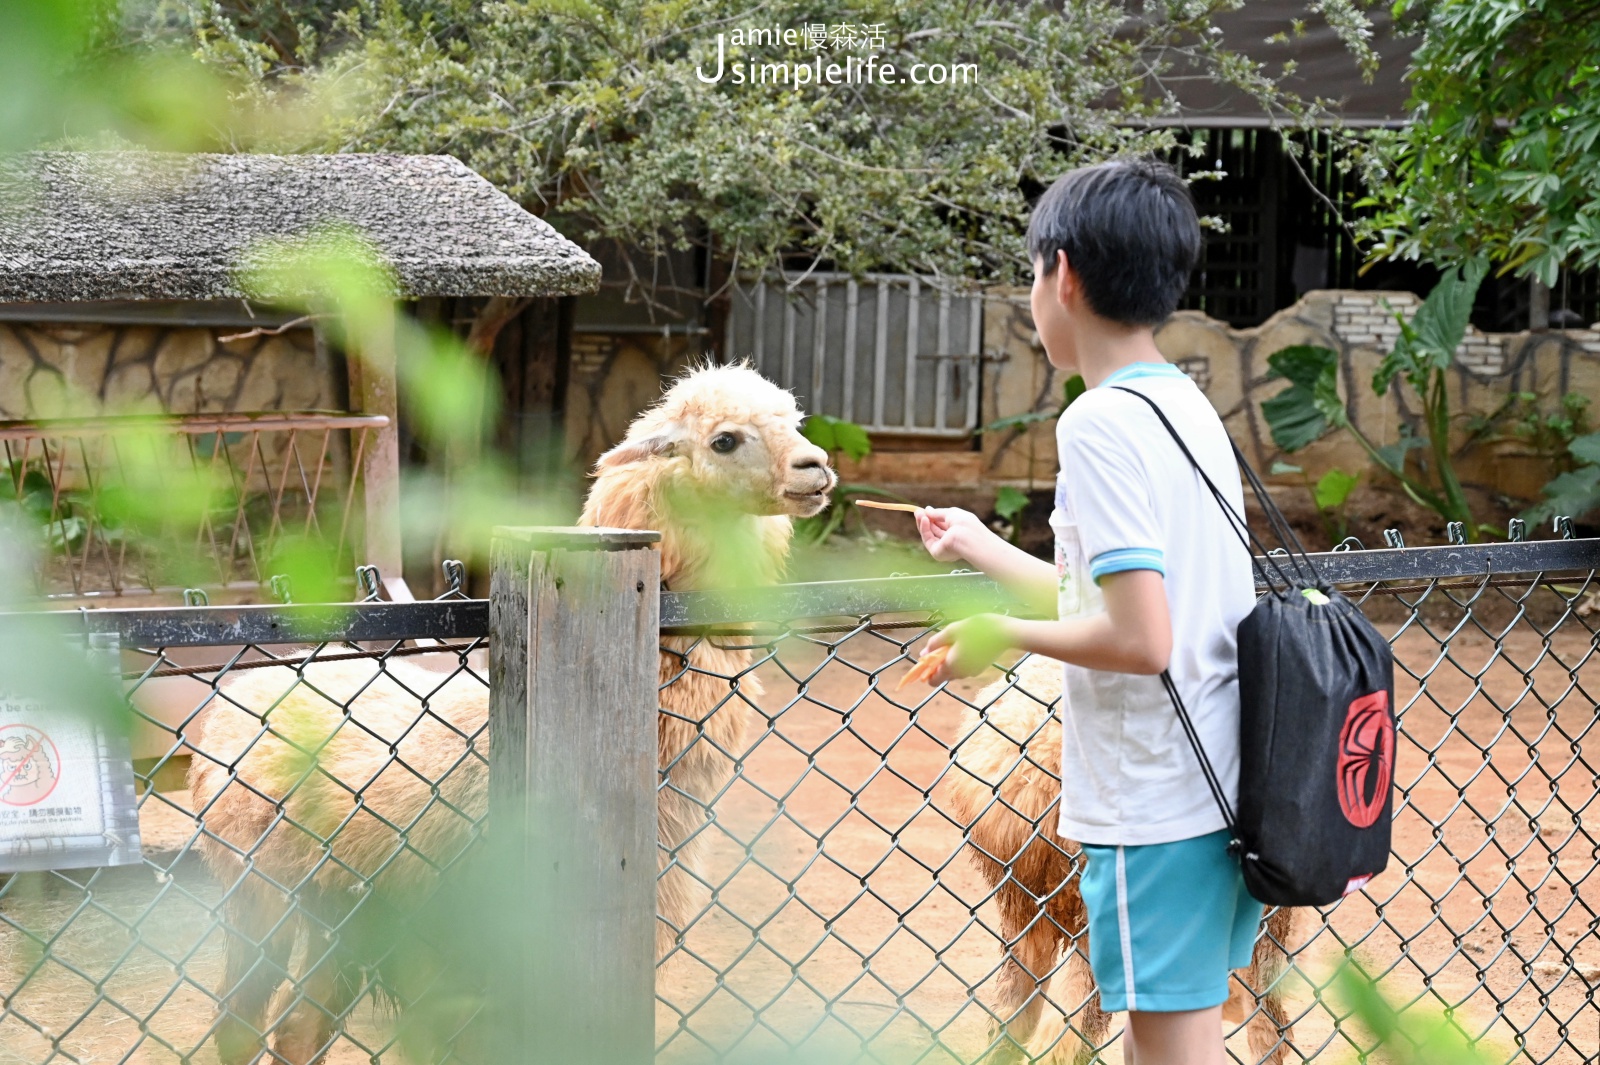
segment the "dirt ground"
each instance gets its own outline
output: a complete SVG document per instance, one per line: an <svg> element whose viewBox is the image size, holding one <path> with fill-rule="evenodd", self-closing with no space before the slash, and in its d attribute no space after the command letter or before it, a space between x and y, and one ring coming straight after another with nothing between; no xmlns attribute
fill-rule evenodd
<svg viewBox="0 0 1600 1065"><path fill-rule="evenodd" d="M988 1002L1001 953L986 887L964 856L961 829L941 812L942 785L961 718L956 698L887 691L905 670L900 633L858 635L838 644L791 639L760 669L767 722L743 762L743 773L716 805L707 877L716 886L711 904L658 973L657 1037L661 1062L702 1060L713 1050L755 1062L804 1043L810 1060L845 1060L866 1052L886 1061L969 1061L988 1043ZM1328 913L1303 913L1288 992L1294 1023L1287 1060L1355 1061L1361 1033L1334 1023L1346 1011L1323 985L1349 945L1396 996L1446 1007L1501 1060L1577 1062L1600 1054L1600 1020L1590 983L1600 978L1597 776L1596 697L1600 684L1595 641L1586 625L1569 621L1546 647L1532 623L1502 611L1487 633L1469 625L1442 650L1440 638L1462 620L1447 611L1397 637L1402 738L1397 774L1395 858L1381 878ZM145 869L100 872L82 891L58 876L16 876L0 897L0 1065L37 1065L60 1057L85 1062L215 1062L209 1034L220 977L221 935L211 919L218 889L187 861L166 878ZM379 1015L365 1009L330 1058L337 1065L403 1060ZM146 798L142 826L156 846L178 847L195 829L185 793ZM1242 1036L1229 1042L1239 1059L1251 1060ZM954 687L970 697L983 680ZM1103 1060L1121 1061L1119 1040Z"/></svg>

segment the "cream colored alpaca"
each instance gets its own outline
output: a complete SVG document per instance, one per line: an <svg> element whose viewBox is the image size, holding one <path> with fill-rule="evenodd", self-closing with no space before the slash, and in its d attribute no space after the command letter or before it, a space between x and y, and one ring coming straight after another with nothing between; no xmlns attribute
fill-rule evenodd
<svg viewBox="0 0 1600 1065"><path fill-rule="evenodd" d="M944 787L944 805L957 823L967 826L968 855L994 890L1005 952L993 1007L996 1062L1023 1055L1043 1063L1086 1062L1105 1040L1111 1017L1101 1010L1087 961L1086 915L1076 873L1081 848L1056 832L1060 792L1061 724L1054 711L1063 682L1061 663L1033 655L1017 666L1015 682L1004 678L986 687L973 701L984 711L965 713L953 770ZM1274 982L1284 969L1284 953L1276 944L1289 942L1294 911L1277 910L1267 922L1268 936L1259 940L1249 969L1236 974L1224 1016L1234 1024L1248 1017L1247 1035L1254 1061L1277 1065L1283 1060L1292 1029ZM1051 1024L1041 1024L1046 998L1059 963L1066 987L1057 986L1050 998L1075 1014L1068 1032L1065 1017L1055 1012ZM1245 989L1271 989L1257 997Z"/></svg>
<svg viewBox="0 0 1600 1065"><path fill-rule="evenodd" d="M270 668L243 673L227 684L202 721L188 781L207 830L198 847L225 890L228 934L218 1052L223 1065L251 1060L263 1052L262 1032L274 1030L273 1051L291 1065L315 1060L360 987L359 958L333 955L335 941L312 933L334 928L365 895L360 881L371 881L370 905L409 907L424 897L436 878L429 863L446 864L466 848L488 806L488 692L479 680L461 673L449 679L403 660L314 664L301 671ZM794 398L746 367L709 367L689 373L632 424L624 441L600 459L580 525L660 529L663 585L683 589L775 582L785 566L793 518L824 510L835 479L824 452L801 437ZM724 678L747 670L752 656L675 636L663 641L659 738L665 786L658 792L660 855L658 953L665 953L697 913L697 834L747 742L750 711ZM744 676L739 687L752 700L761 693L754 676ZM288 1014L271 1002L287 977ZM304 961L290 971L297 935L304 944Z"/></svg>

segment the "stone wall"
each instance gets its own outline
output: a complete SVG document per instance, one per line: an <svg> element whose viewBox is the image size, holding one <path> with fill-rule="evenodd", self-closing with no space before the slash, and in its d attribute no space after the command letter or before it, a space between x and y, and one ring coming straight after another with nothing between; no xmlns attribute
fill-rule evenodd
<svg viewBox="0 0 1600 1065"><path fill-rule="evenodd" d="M131 413L208 413L231 411L339 409L344 403L330 366L318 357L312 333L308 328L224 343L218 337L244 332L242 327L204 328L122 325L0 322L0 420Z"/></svg>
<svg viewBox="0 0 1600 1065"><path fill-rule="evenodd" d="M1273 445L1259 405L1285 386L1282 381L1269 379L1268 356L1284 347L1301 343L1329 347L1341 355L1341 384L1352 420L1379 444L1395 442L1403 424L1417 425L1412 403L1398 387L1383 397L1373 394L1369 382L1400 330L1385 305L1409 316L1421 301L1405 292L1314 291L1258 327L1238 330L1197 312L1178 312L1157 330L1156 342L1166 357L1190 373L1218 409L1234 437L1259 470L1284 457ZM1451 379L1453 411L1483 414L1497 409L1510 392L1534 392L1541 407L1553 410L1568 391L1600 400L1600 331L1594 329L1493 334L1469 330ZM1049 367L1031 326L1026 290L993 290L986 309L985 350L997 356L986 368L984 422L1026 410L1053 410L1059 406L1063 376ZM1549 462L1514 440L1477 445L1463 454L1458 465L1463 478L1518 498L1534 498L1549 476ZM1049 482L1056 468L1050 422L1026 430L984 434L984 477L993 482ZM1335 466L1358 472L1370 463L1348 434L1333 434L1292 457L1314 477Z"/></svg>

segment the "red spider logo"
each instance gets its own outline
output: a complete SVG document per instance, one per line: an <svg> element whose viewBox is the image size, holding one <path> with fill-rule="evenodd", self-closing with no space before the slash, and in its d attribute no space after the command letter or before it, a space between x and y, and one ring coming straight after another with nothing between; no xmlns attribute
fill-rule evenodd
<svg viewBox="0 0 1600 1065"><path fill-rule="evenodd" d="M1394 723L1389 710L1389 696L1385 690L1359 697L1350 704L1340 735L1337 774L1337 792L1339 804L1346 819L1357 828L1366 828L1375 823L1385 807L1391 783L1395 743Z"/></svg>

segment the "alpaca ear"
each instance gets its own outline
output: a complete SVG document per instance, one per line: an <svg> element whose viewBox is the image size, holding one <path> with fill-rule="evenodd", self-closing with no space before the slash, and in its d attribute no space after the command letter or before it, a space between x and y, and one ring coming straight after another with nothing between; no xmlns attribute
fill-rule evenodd
<svg viewBox="0 0 1600 1065"><path fill-rule="evenodd" d="M624 466L653 457L672 455L675 449L675 441L666 434L657 434L637 440L625 440L599 457L597 464L597 468L606 469Z"/></svg>

